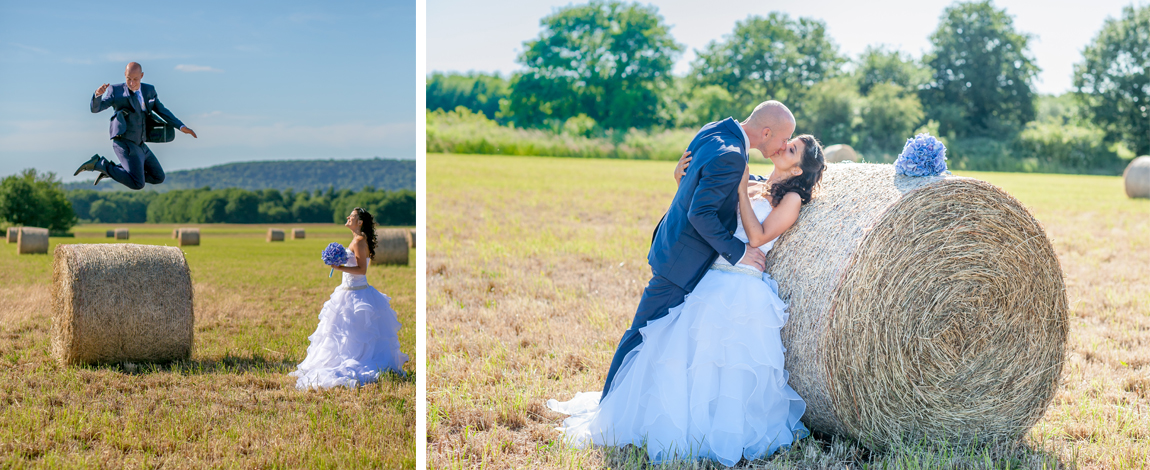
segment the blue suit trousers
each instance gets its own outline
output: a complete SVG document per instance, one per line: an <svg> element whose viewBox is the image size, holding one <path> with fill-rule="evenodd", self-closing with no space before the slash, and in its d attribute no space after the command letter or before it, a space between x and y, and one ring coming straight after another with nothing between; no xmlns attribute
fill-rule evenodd
<svg viewBox="0 0 1150 470"><path fill-rule="evenodd" d="M612 361L605 383L601 398L605 398L610 389L611 384L626 355L642 342L642 337L639 330L649 322L666 316L670 308L683 304L687 291L662 276L654 275L644 291L631 326L623 335Z"/></svg>
<svg viewBox="0 0 1150 470"><path fill-rule="evenodd" d="M165 174L157 158L145 143L137 143L121 138L116 138L111 140L113 148L120 162L120 165L108 165L105 172L114 180L133 190L138 190L144 188L145 183L160 184L165 180Z"/></svg>

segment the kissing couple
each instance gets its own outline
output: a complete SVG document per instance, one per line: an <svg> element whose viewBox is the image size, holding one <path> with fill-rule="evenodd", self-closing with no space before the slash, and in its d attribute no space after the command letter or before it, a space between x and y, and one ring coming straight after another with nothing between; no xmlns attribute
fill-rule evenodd
<svg viewBox="0 0 1150 470"><path fill-rule="evenodd" d="M643 293L632 324L623 335L609 369L603 391L578 393L570 402L547 401L549 408L571 416L563 422L564 439L575 446L645 444L652 463L681 458L708 458L732 467L743 458L750 460L766 457L810 433L800 421L807 405L789 385L780 330L789 316L775 281L764 271L766 255L778 237L794 224L826 167L821 146L811 134L790 138L796 126L792 112L777 100L759 104L743 123L731 118L704 125L689 145L674 173L678 188L670 206L655 231L648 257L653 276ZM767 177L749 175L748 150L754 147L773 162L773 172Z"/></svg>

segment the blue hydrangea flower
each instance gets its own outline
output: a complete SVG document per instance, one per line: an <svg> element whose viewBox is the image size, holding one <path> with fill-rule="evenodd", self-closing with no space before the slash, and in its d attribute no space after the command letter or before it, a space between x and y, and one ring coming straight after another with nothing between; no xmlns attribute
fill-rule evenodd
<svg viewBox="0 0 1150 470"><path fill-rule="evenodd" d="M903 175L919 177L924 176L933 176L941 174L947 170L945 153L946 149L942 142L927 133L923 133L907 140L902 152L898 157L894 165L897 173Z"/></svg>
<svg viewBox="0 0 1150 470"><path fill-rule="evenodd" d="M321 257L325 265L342 265L346 264L349 258L348 254L345 248L337 242L332 242L322 252ZM334 270L334 269L329 272L329 278Z"/></svg>

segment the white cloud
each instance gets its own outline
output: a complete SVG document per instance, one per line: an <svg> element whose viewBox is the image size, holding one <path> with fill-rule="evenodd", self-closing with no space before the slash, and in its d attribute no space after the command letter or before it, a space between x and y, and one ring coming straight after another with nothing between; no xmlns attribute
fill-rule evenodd
<svg viewBox="0 0 1150 470"><path fill-rule="evenodd" d="M41 48L26 45L18 43L9 43L26 50L34 52L41 54L51 54L48 50Z"/></svg>
<svg viewBox="0 0 1150 470"><path fill-rule="evenodd" d="M175 66L175 70L185 72L211 72L222 73L224 70L217 69L210 66L195 65L189 64L180 64Z"/></svg>
<svg viewBox="0 0 1150 470"><path fill-rule="evenodd" d="M139 62L149 60L157 60L173 58L174 56L170 54L141 52L114 52L103 55L107 61L116 62Z"/></svg>

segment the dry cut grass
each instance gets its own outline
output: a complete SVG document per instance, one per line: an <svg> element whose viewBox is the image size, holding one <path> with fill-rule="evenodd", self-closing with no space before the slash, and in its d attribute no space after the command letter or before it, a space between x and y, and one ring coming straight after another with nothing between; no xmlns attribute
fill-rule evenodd
<svg viewBox="0 0 1150 470"><path fill-rule="evenodd" d="M117 363L94 366L59 367L50 354L50 311L51 255L16 255L10 244L0 251L0 467L332 468L413 468L415 464L415 378L390 375L373 386L304 393L294 389L295 378L286 376L303 358L321 306L338 282L319 261L319 253L330 241L349 242L351 236L340 226L309 227L309 239L270 244L262 239L267 227L203 225L201 246L183 246L194 283L195 335L192 359L168 364ZM369 282L390 297L404 327L400 332L401 350L413 356L415 342L414 266L385 266L370 269ZM170 226L132 226L130 243L174 245ZM77 227L76 238L52 238L53 243L105 243L103 226ZM416 357L404 367L413 375Z"/></svg>
<svg viewBox="0 0 1150 470"><path fill-rule="evenodd" d="M619 338L630 322L649 273L645 258L651 233L674 191L670 163L447 155L431 154L428 160L428 463L434 468L630 468L647 466L641 448L572 450L556 438L562 416L545 408L546 398L568 399L577 391L599 390ZM1028 207L1051 236L1065 276L1071 308L1071 326L1067 361L1054 402L1021 444L955 450L941 441L878 454L839 439L808 439L767 461L745 462L740 466L758 468L1146 468L1150 453L1150 202L1125 199L1119 178L1057 175L962 173L1001 186ZM712 468L709 462L676 462L670 468ZM769 167L752 168L764 174Z"/></svg>

